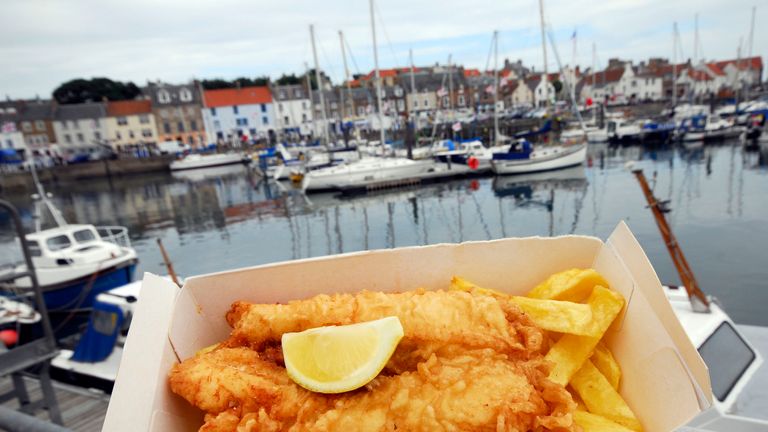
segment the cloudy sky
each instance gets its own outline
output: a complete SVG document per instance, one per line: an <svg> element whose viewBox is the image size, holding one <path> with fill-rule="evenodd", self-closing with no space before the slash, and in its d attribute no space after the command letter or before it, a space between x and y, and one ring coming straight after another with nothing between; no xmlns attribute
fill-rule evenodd
<svg viewBox="0 0 768 432"><path fill-rule="evenodd" d="M275 78L284 72L302 73L305 62L312 62L308 25L315 23L320 66L337 82L344 77L338 31L343 30L351 49L350 72L366 72L373 67L372 46L368 1L362 0L52 0L0 0L0 97L47 97L57 85L72 78L102 76L144 84L149 79L176 82L202 78L270 75ZM699 12L700 56L709 59L735 58L741 37L747 54L750 13L755 0L615 0L599 2L580 0L548 0L546 16L554 31L563 63L573 62L571 35L577 30L576 62L585 66L592 64L591 43L597 46L598 65L604 64L610 56L638 60L653 56L672 56L672 23L678 21L684 56L694 56L694 14ZM542 63L537 0L379 0L376 7L380 66L385 67L408 63L408 50L412 48L416 65L444 63L451 53L455 62L471 67L486 67L493 29L500 30L499 58L521 59L540 70ZM768 6L757 9L753 54L768 56ZM550 55L550 68L556 68L554 57Z"/></svg>

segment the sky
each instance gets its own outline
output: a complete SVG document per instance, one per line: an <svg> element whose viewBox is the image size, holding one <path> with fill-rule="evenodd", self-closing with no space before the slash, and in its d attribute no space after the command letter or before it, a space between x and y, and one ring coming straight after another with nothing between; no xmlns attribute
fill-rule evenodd
<svg viewBox="0 0 768 432"><path fill-rule="evenodd" d="M344 0L2 0L0 23L0 98L48 97L60 83L76 78L103 77L145 85L147 81L184 82L191 79L269 76L275 78L284 73L303 73L306 61L313 67L309 25L315 25L319 65L338 83L345 77L338 31L342 30L349 46L348 59L350 73L366 73L374 67L369 2ZM597 67L604 66L612 56L637 61L653 56L672 57L672 23L678 22L683 56L687 58L694 55L694 16L699 13L700 58L715 59L735 58L741 38L746 57L752 7L756 0L615 0L600 2L581 0L546 0L545 13L563 64L592 65L592 43L596 45ZM417 66L446 63L450 54L454 63L480 68L493 67L493 59L489 54L493 30L499 30L499 65L503 58L518 59L540 71L543 66L538 2L534 0L379 0L375 6L380 68L407 65L410 48ZM753 55L768 56L768 6L757 7ZM549 46L549 70L558 68ZM571 36L577 32L575 56Z"/></svg>

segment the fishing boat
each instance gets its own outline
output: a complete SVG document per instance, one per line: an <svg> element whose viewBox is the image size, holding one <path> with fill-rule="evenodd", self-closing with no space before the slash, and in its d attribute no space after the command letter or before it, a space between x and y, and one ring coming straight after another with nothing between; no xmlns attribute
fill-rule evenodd
<svg viewBox="0 0 768 432"><path fill-rule="evenodd" d="M28 247L37 278L53 325L58 337L65 337L77 331L77 325L87 319L96 296L100 293L131 282L138 260L136 252L131 246L127 228L119 226L96 226L89 224L69 224L50 200L50 195L45 192L33 169L33 174L39 193L34 195L36 231L25 236L25 241ZM26 292L32 288L30 279L24 278L5 288L10 297L24 297ZM51 228L43 229L43 208L47 209L56 225ZM24 271L26 264L8 266L3 272L16 273Z"/></svg>
<svg viewBox="0 0 768 432"><path fill-rule="evenodd" d="M228 165L247 163L250 159L239 153L195 154L187 155L170 163L170 170L172 171L207 168Z"/></svg>

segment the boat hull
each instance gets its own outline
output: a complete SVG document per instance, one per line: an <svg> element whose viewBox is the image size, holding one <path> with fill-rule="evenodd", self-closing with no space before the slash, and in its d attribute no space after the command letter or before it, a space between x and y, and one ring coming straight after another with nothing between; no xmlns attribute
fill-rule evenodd
<svg viewBox="0 0 768 432"><path fill-rule="evenodd" d="M371 165L368 169L361 170L345 169L347 167L339 167L332 173L311 172L304 176L302 187L305 191L315 191L356 188L361 188L382 182L396 182L421 177L435 171L435 161L423 160L392 167Z"/></svg>
<svg viewBox="0 0 768 432"><path fill-rule="evenodd" d="M538 160L527 159L517 160L503 160L493 159L492 164L493 170L496 174L505 175L519 174L555 170L580 165L586 160L586 145L581 145L572 149L568 149L561 154L557 154L551 157L543 157Z"/></svg>
<svg viewBox="0 0 768 432"><path fill-rule="evenodd" d="M216 157L219 155L214 155L192 160L183 160L175 161L170 164L170 171L176 171L207 168L246 163L246 160L240 155L225 155L221 157Z"/></svg>

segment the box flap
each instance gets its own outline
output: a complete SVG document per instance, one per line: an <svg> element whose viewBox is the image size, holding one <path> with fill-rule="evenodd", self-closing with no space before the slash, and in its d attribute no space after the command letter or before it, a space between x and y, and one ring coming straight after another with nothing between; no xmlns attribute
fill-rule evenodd
<svg viewBox="0 0 768 432"><path fill-rule="evenodd" d="M676 317L651 264L627 226L622 221L612 234L596 259L594 267L608 278L614 288L623 292L624 283L614 284L616 269L625 268L630 276L633 287L620 331L613 331L606 336L609 345L624 371L620 392L637 411L648 430L672 430L686 423L703 409L709 406L712 396L707 368ZM643 346L643 351L638 353L637 346Z"/></svg>
<svg viewBox="0 0 768 432"><path fill-rule="evenodd" d="M188 419L189 426L193 428L201 423L202 414L180 398L168 391L166 374L177 360L168 342L168 332L173 304L179 290L176 285L165 279L150 273L145 273L137 306L123 351L123 355L103 427L104 431L123 431L150 430L150 425L157 422L156 410L165 413L173 413L176 417Z"/></svg>

